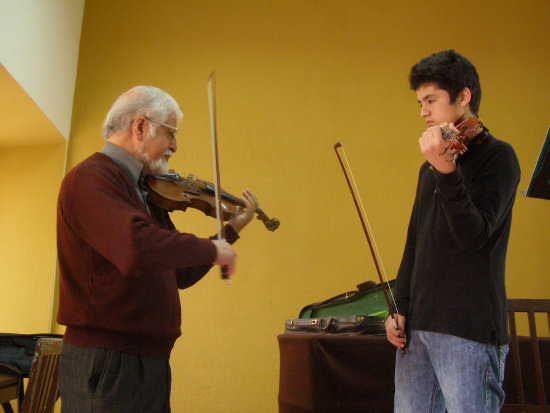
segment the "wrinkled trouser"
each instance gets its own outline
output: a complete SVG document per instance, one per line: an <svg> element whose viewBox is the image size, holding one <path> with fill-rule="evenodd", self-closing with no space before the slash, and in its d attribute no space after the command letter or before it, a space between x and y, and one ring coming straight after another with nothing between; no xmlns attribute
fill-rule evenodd
<svg viewBox="0 0 550 413"><path fill-rule="evenodd" d="M108 349L77 346L64 343L59 365L58 378L61 401L61 413L133 413L137 412L160 413L170 413L170 396L171 374L168 360L148 358Z"/></svg>
<svg viewBox="0 0 550 413"><path fill-rule="evenodd" d="M507 345L498 346L476 342L445 334L424 331L412 330L408 338L409 344L404 355L398 349L396 359L394 413L444 413L446 408L449 413L497 413L504 402L504 393L502 386L505 359L508 349Z"/></svg>

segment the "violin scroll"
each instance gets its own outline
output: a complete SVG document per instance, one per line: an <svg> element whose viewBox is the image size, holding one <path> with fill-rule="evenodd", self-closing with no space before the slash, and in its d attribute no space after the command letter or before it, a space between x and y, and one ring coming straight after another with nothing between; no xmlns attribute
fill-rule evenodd
<svg viewBox="0 0 550 413"><path fill-rule="evenodd" d="M261 220L264 224L267 229L272 232L276 230L279 226L280 225L280 221L276 218L272 218L270 219L263 211L259 210L257 210L257 219Z"/></svg>

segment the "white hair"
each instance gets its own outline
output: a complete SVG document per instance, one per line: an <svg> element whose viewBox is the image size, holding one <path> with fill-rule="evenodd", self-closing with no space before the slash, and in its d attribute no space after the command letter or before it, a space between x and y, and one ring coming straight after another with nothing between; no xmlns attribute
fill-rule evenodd
<svg viewBox="0 0 550 413"><path fill-rule="evenodd" d="M127 130L131 125L135 118L139 116L145 116L161 122L166 122L170 116L175 116L178 122L182 119L183 115L176 101L170 95L158 88L150 86L136 86L119 96L107 114L103 123L102 133L105 139L115 133ZM151 125L153 134L155 133L156 125Z"/></svg>

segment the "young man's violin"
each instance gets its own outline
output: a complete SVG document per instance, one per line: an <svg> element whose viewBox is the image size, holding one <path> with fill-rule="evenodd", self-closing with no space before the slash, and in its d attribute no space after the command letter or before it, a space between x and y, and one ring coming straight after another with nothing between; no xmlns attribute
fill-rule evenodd
<svg viewBox="0 0 550 413"><path fill-rule="evenodd" d="M463 155L467 150L469 145L473 142L475 137L482 131L482 123L477 117L471 117L466 119L461 118L455 122L455 127L458 131L458 134L452 130L450 128L448 124L444 123L440 125L442 132L443 139L447 140L448 145L444 153L450 150L452 154L456 154Z"/></svg>

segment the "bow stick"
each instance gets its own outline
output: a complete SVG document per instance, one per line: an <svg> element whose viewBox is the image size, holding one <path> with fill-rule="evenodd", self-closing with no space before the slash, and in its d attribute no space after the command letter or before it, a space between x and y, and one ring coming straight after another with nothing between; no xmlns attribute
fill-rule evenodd
<svg viewBox="0 0 550 413"><path fill-rule="evenodd" d="M379 252L374 237L370 236L368 232L372 233L370 226L354 177L343 146L340 141L337 141L334 148L349 188L367 240L381 284L383 292L389 312L391 318L395 329L399 329L396 317L392 309L385 285L386 283L397 313L399 314L396 303L383 266L379 257ZM340 148L341 148L347 166L350 172L353 183L353 188L347 173L347 172L338 150ZM359 198L359 203L355 194L356 192Z"/></svg>
<svg viewBox="0 0 550 413"><path fill-rule="evenodd" d="M217 240L225 240L225 231L223 225L221 216L222 208L221 202L220 179L218 149L216 125L215 94L215 76L214 72L211 72L208 78L207 86L208 92L210 119L212 147L213 160L214 176L215 189L216 207L217 235ZM222 265L221 272L221 276L225 281L228 286L232 283L225 269Z"/></svg>

